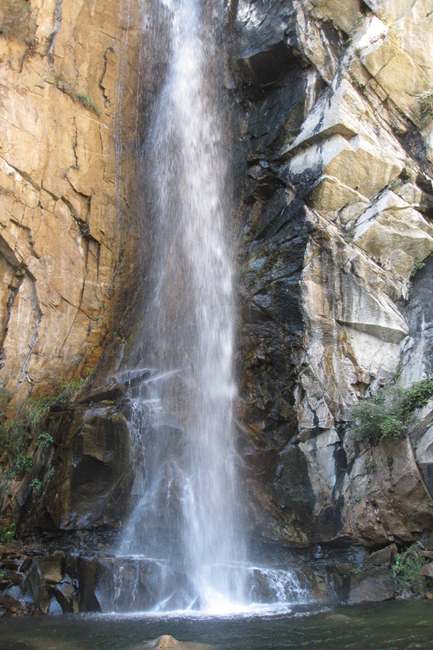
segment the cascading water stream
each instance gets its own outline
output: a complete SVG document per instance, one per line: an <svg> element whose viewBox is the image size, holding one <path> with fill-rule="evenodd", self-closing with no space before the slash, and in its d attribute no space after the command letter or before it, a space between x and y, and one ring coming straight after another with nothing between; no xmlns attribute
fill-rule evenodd
<svg viewBox="0 0 433 650"><path fill-rule="evenodd" d="M216 89L219 83L209 62L217 60L212 40L213 22L223 9L198 0L161 0L169 27L171 52L165 82L155 109L146 150L155 226L153 246L153 295L147 306L143 335L149 339L147 361L149 366L169 375L149 381L136 392L134 404L136 432L143 442L144 481L142 485L143 496L135 510L122 547L123 552L146 552L153 545L140 528L152 529L163 512L172 512L169 539L157 542L160 551L177 555L183 570L189 577L199 608L207 608L244 600L243 574L232 567L245 559L236 472L236 459L232 423L232 408L236 390L233 368L235 317L233 260L226 218L228 211L227 153L224 149L221 103ZM145 440L149 428L160 433Z"/></svg>
<svg viewBox="0 0 433 650"><path fill-rule="evenodd" d="M137 470L133 493L136 503L125 530L118 557L109 570L110 577L106 607L122 611L149 609L154 611L187 610L223 613L246 610L251 602L264 602L256 587L263 584L271 602L289 602L291 595L302 592L295 576L247 564L237 473L237 458L233 426L233 405L237 390L233 365L236 315L234 283L234 259L230 229L230 158L223 102L218 90L223 87L223 60L215 42L222 24L223 0L156 0L159 5L157 23L168 43L168 61L159 95L154 107L142 161L147 194L146 223L150 223L151 257L147 279L148 290L134 361L136 369L122 372L120 380L130 382L131 426L134 434Z"/></svg>

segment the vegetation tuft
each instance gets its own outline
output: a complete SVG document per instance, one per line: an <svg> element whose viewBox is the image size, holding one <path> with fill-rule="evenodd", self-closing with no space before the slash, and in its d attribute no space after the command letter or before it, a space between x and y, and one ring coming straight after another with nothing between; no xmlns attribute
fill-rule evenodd
<svg viewBox="0 0 433 650"><path fill-rule="evenodd" d="M426 121L429 121L433 116L433 92L431 90L418 95L418 100L421 114L421 118Z"/></svg>
<svg viewBox="0 0 433 650"><path fill-rule="evenodd" d="M39 479L36 478L32 480L31 484L30 484L33 491L34 492L38 495L42 493L44 486L43 482Z"/></svg>
<svg viewBox="0 0 433 650"><path fill-rule="evenodd" d="M16 529L15 524L10 524L9 526L2 528L0 528L0 543L6 543L10 542L14 540L16 536Z"/></svg>
<svg viewBox="0 0 433 650"><path fill-rule="evenodd" d="M2 480L0 480L0 497L6 495L11 480L20 479L28 473L33 467L33 455L35 447L31 444L36 442L36 448L41 450L50 448L55 441L52 435L43 429L51 409L63 408L68 405L86 384L87 379L77 379L79 380L65 381L61 382L53 394L36 397L29 397L19 408L14 418L7 418L7 407L10 397L5 390L0 390L0 461L9 468L2 473ZM38 479L32 481L31 486L35 494L40 494L52 478L54 468L49 468L47 476L43 482Z"/></svg>
<svg viewBox="0 0 433 650"><path fill-rule="evenodd" d="M415 593L423 593L424 589L424 578L420 573L427 561L420 551L418 544L413 544L406 550L396 555L394 561L392 568L392 574L396 584L400 590L410 590Z"/></svg>
<svg viewBox="0 0 433 650"><path fill-rule="evenodd" d="M354 430L360 439L367 439L371 444L376 444L382 440L396 440L402 438L406 433L411 422L413 412L418 408L424 407L433 395L433 378L428 378L413 384L410 388L404 389L393 387L383 388L374 396L361 402L354 407L352 414L355 421Z"/></svg>
<svg viewBox="0 0 433 650"><path fill-rule="evenodd" d="M81 104L85 108L93 113L98 116L100 115L99 111L94 102L90 96L76 89L71 83L67 81L62 77L57 75L51 81L60 91L67 95L75 102Z"/></svg>

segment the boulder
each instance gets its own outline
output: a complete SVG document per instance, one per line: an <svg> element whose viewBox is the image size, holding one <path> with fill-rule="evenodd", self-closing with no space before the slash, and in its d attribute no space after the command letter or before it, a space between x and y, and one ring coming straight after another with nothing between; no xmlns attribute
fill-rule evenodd
<svg viewBox="0 0 433 650"><path fill-rule="evenodd" d="M46 508L52 521L59 529L75 529L106 525L118 526L120 513L125 512L129 491L133 478L131 470L130 445L130 434L125 416L114 406L99 405L91 408L77 408L74 412L72 420L66 421L63 439L57 448L54 463L57 469L54 481L46 498Z"/></svg>
<svg viewBox="0 0 433 650"><path fill-rule="evenodd" d="M429 562L422 568L420 574L425 577L433 579L433 562Z"/></svg>
<svg viewBox="0 0 433 650"><path fill-rule="evenodd" d="M396 596L396 586L391 571L391 565L394 557L397 552L397 547L393 544L370 555L359 574L351 578L349 597L348 598L349 604L356 604L364 602L379 602L392 599Z"/></svg>

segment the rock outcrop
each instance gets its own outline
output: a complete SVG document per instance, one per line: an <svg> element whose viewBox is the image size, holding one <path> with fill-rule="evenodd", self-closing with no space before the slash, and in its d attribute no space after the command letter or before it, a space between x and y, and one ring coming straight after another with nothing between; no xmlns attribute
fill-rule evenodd
<svg viewBox="0 0 433 650"><path fill-rule="evenodd" d="M431 280L433 175L431 137L433 126L432 81L433 22L430 3L420 0L397 3L385 0L350 1L316 0L256 3L239 0L233 29L232 68L241 105L239 127L244 193L240 208L243 318L241 362L243 382L239 429L252 472L249 484L254 503L250 513L253 530L265 539L295 544L356 540L371 546L414 539L433 526L432 498L425 480L424 460L431 440L429 432L415 454L410 440L367 448L356 442L349 427L353 405L382 385L396 381L405 387L431 373L429 293Z"/></svg>

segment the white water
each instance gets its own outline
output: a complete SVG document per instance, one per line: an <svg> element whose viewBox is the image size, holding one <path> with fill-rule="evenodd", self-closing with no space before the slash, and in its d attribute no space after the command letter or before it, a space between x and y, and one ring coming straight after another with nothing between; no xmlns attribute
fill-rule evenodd
<svg viewBox="0 0 433 650"><path fill-rule="evenodd" d="M222 2L205 3L200 0L160 0L165 10L164 23L169 35L170 51L166 77L155 109L146 150L147 182L152 185L153 239L152 297L148 302L142 336L148 338L146 363L156 371L135 393L132 419L137 439L137 453L142 456L143 472L134 489L141 495L126 532L120 552L158 552L163 558L170 554L189 577L197 608L223 611L246 603L244 570L235 571L232 566L245 561L245 545L240 513L232 414L236 388L233 367L235 327L234 273L229 218L227 153L224 149L224 118L217 90L222 84L219 65L209 65L219 60L213 37L224 7ZM148 438L149 428L157 433Z"/></svg>
<svg viewBox="0 0 433 650"><path fill-rule="evenodd" d="M224 105L217 89L223 89L223 57L215 42L222 24L223 0L155 0L159 5L156 37L168 59L143 155L144 184L151 189L147 204L145 236L150 239L152 257L147 278L148 293L133 368L120 373L117 378L130 386L131 423L134 434L137 471L132 495L136 502L117 555L107 571L105 591L101 595L104 611L221 615L288 610L293 602L305 601L306 595L292 571L259 567L248 563L238 478L237 458L233 422L233 404L237 393L234 366L235 320L234 264L230 223L230 159Z"/></svg>
<svg viewBox="0 0 433 650"><path fill-rule="evenodd" d="M177 583L173 581L173 569L169 559L160 560L139 555L132 555L106 559L101 562L105 576L105 583L98 597L104 612L130 613L134 612L156 616L238 616L263 615L290 611L294 605L307 604L309 601L306 589L300 586L300 576L290 570L246 563L242 568L248 586L245 603L236 602L221 598L209 602L207 607L197 608L194 594L185 590L186 579ZM228 565L227 569L235 573L239 573L239 565ZM184 589L184 599L180 600L175 591Z"/></svg>

